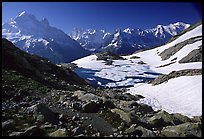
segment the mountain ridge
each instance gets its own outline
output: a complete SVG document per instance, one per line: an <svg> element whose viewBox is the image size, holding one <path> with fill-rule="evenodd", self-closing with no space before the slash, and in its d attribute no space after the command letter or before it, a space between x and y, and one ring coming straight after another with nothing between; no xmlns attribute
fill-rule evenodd
<svg viewBox="0 0 204 139"><path fill-rule="evenodd" d="M35 16L26 12L23 12L9 22L3 24L2 27L2 37L7 39L11 41L13 43L19 48L23 50L32 54L36 54L47 58L53 62L53 63L68 62L69 62L75 59L85 56L89 54L85 49L81 47L79 43L72 39L65 33L61 30L54 27L50 26L48 21L45 17L42 21L37 20Z"/></svg>
<svg viewBox="0 0 204 139"><path fill-rule="evenodd" d="M111 51L117 54L122 54L124 51L126 55L127 54L133 53L134 51L146 48L152 47L156 45L160 45L166 43L172 36L177 35L182 31L186 29L190 26L190 24L186 24L182 22L177 22L164 26L166 25L157 25L157 27L151 29L147 29L143 30L139 28L132 28L128 27L123 30L119 29L116 29L114 33L112 33L108 32L103 29L85 29L75 28L69 35L69 36L77 41L86 49L92 52L99 52L107 50ZM130 49L129 51L125 52L126 49ZM106 37L106 39L103 38Z"/></svg>

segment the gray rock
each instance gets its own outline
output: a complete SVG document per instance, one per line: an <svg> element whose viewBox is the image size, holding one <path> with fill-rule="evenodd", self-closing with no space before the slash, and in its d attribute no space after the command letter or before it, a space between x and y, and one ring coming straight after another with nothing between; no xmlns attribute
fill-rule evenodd
<svg viewBox="0 0 204 139"><path fill-rule="evenodd" d="M161 131L161 136L164 137L201 137L202 135L201 124L197 123L192 123L186 122L188 123L184 123L179 125L174 126L170 126L164 127Z"/></svg>
<svg viewBox="0 0 204 139"><path fill-rule="evenodd" d="M145 114L148 113L153 112L154 111L151 106L144 104L139 104L138 111L139 111Z"/></svg>
<svg viewBox="0 0 204 139"><path fill-rule="evenodd" d="M59 102L62 103L63 103L65 99L65 95L60 95Z"/></svg>
<svg viewBox="0 0 204 139"><path fill-rule="evenodd" d="M137 64L146 64L146 63L142 61L138 61L140 62L137 62Z"/></svg>
<svg viewBox="0 0 204 139"><path fill-rule="evenodd" d="M24 132L13 132L8 135L10 136L23 136Z"/></svg>
<svg viewBox="0 0 204 139"><path fill-rule="evenodd" d="M127 123L131 123L131 117L129 116L132 116L128 113L120 109L116 108L112 109L111 108L111 112L118 114L119 114L121 119Z"/></svg>
<svg viewBox="0 0 204 139"><path fill-rule="evenodd" d="M78 102L73 102L71 106L72 106L73 109L78 111L82 110L82 107L80 103Z"/></svg>
<svg viewBox="0 0 204 139"><path fill-rule="evenodd" d="M135 101L131 101L128 103L128 107L132 107L130 108L134 107L138 107L140 105Z"/></svg>
<svg viewBox="0 0 204 139"><path fill-rule="evenodd" d="M187 122L191 122L192 120L186 116L182 115L178 113L172 114L173 117L175 117L174 123L177 125L180 124Z"/></svg>
<svg viewBox="0 0 204 139"><path fill-rule="evenodd" d="M143 134L142 131L136 129L136 126L138 125L134 124L132 125L127 129L126 129L124 134L129 135L134 135L132 134L140 136Z"/></svg>
<svg viewBox="0 0 204 139"><path fill-rule="evenodd" d="M187 44L191 44L197 41L202 40L202 36L198 36L191 38L181 42L177 44L166 49L159 54L160 57L161 55L162 61L165 60L169 59L170 57L176 53L181 49L187 45Z"/></svg>
<svg viewBox="0 0 204 139"><path fill-rule="evenodd" d="M40 114L38 115L37 116L37 121L44 122L45 120L44 115Z"/></svg>
<svg viewBox="0 0 204 139"><path fill-rule="evenodd" d="M75 91L73 94L73 96L77 96L78 98L84 95L86 93L84 91L78 90L79 91Z"/></svg>
<svg viewBox="0 0 204 139"><path fill-rule="evenodd" d="M198 75L202 75L202 69L183 69L185 70L173 71L166 75L161 75L156 78L152 81L150 82L154 85L157 85L167 81L170 79L182 76L191 76Z"/></svg>
<svg viewBox="0 0 204 139"><path fill-rule="evenodd" d="M4 131L9 130L10 130L14 129L15 125L15 123L13 119L10 119L2 123L2 130L6 130Z"/></svg>
<svg viewBox="0 0 204 139"><path fill-rule="evenodd" d="M67 135L67 131L64 127L63 129L59 129L51 133L49 133L49 136L54 137L66 137Z"/></svg>
<svg viewBox="0 0 204 139"><path fill-rule="evenodd" d="M195 122L201 123L202 121L202 116L195 116L191 119L194 123Z"/></svg>
<svg viewBox="0 0 204 139"><path fill-rule="evenodd" d="M93 113L97 112L100 108L100 107L95 101L91 101L87 103L82 106L82 112L87 113Z"/></svg>
<svg viewBox="0 0 204 139"><path fill-rule="evenodd" d="M103 101L103 106L107 107L105 108L110 108L111 109L116 108L115 104L110 100L106 99Z"/></svg>
<svg viewBox="0 0 204 139"><path fill-rule="evenodd" d="M159 128L171 125L175 125L174 121L177 120L177 119L165 111L163 110L159 111L158 113L154 114L155 115L151 117L147 120L148 122L152 127Z"/></svg>
<svg viewBox="0 0 204 139"><path fill-rule="evenodd" d="M136 130L141 131L143 132L141 133L143 133L141 137L156 137L155 133L152 131L141 126L138 126L136 129Z"/></svg>
<svg viewBox="0 0 204 139"><path fill-rule="evenodd" d="M32 126L28 128L24 131L23 136L44 136L45 134L44 130L43 130L37 126Z"/></svg>
<svg viewBox="0 0 204 139"><path fill-rule="evenodd" d="M81 127L77 127L72 130L73 134L73 136L79 135L84 133L84 129Z"/></svg>
<svg viewBox="0 0 204 139"><path fill-rule="evenodd" d="M78 96L78 100L79 99L82 101L88 102L89 101L97 101L102 98L96 95L91 93L88 93L83 95Z"/></svg>
<svg viewBox="0 0 204 139"><path fill-rule="evenodd" d="M54 124L58 124L59 122L59 114L54 112L48 107L44 104L39 104L34 106L35 111L34 115L37 117L39 114L44 116L44 118L45 122L49 122Z"/></svg>
<svg viewBox="0 0 204 139"><path fill-rule="evenodd" d="M180 60L179 59L179 63L185 63L198 62L202 62L202 44L199 49L195 49L191 51L188 55L184 57Z"/></svg>

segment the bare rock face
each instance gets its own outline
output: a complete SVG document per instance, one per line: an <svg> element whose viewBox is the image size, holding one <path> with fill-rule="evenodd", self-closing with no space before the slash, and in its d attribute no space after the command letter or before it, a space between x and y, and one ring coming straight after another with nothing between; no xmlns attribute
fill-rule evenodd
<svg viewBox="0 0 204 139"><path fill-rule="evenodd" d="M201 124L195 123L190 123L188 122L186 123L174 126L168 126L162 129L161 132L161 136L164 137L201 137L202 133L201 126Z"/></svg>
<svg viewBox="0 0 204 139"><path fill-rule="evenodd" d="M181 49L187 45L187 44L191 44L196 42L202 40L202 36L197 36L192 38L191 38L177 44L176 45L164 50L164 51L159 54L160 57L161 55L162 60L166 60L170 58L170 57L176 53Z"/></svg>
<svg viewBox="0 0 204 139"><path fill-rule="evenodd" d="M200 49L196 49L192 51L186 56L180 60L179 59L179 63L185 63L198 62L202 62L202 45L198 48Z"/></svg>
<svg viewBox="0 0 204 139"><path fill-rule="evenodd" d="M40 114L42 117L43 115L43 121L46 121L54 124L58 124L59 122L59 114L54 112L48 107L44 104L40 104L36 105L34 109L35 109L34 114L35 115L36 115L38 119Z"/></svg>
<svg viewBox="0 0 204 139"><path fill-rule="evenodd" d="M202 69L186 69L184 70L176 71L172 71L172 72L166 75L161 75L156 78L152 81L150 82L154 85L157 85L167 81L172 78L174 78L182 76L186 76L201 75L202 73Z"/></svg>

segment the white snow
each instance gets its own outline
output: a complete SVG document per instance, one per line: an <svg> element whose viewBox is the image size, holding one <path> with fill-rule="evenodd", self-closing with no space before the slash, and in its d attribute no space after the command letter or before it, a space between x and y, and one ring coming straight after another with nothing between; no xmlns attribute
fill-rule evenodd
<svg viewBox="0 0 204 139"><path fill-rule="evenodd" d="M131 34L131 29L130 28L126 28L123 32L125 32Z"/></svg>
<svg viewBox="0 0 204 139"><path fill-rule="evenodd" d="M141 83L139 84L135 84L135 86L130 88L127 92L133 94L139 94L145 97L144 99L137 101L140 103L148 104L148 105L152 106L154 110L157 110L162 109L167 111L170 113L180 113L182 114L190 117L195 116L202 115L202 75L199 75L195 76L183 76L176 78L171 79L167 82L157 85L153 86L150 84Z"/></svg>
<svg viewBox="0 0 204 139"><path fill-rule="evenodd" d="M154 71L152 71L148 65L145 65L137 64L138 60L113 60L113 61L112 65L105 65L105 62L102 60L96 60L97 56L95 55L91 55L72 62L73 63L77 64L78 67L81 67L87 69L93 70L97 70L94 74L95 77L99 77L101 78L110 80L115 82L113 82L104 84L101 86L108 87L113 87L126 86L133 85L138 82L140 82L146 79L147 78L154 78L158 76L154 75Z"/></svg>
<svg viewBox="0 0 204 139"><path fill-rule="evenodd" d="M51 42L49 42L46 40L41 38L37 40L39 41L37 42L41 42L44 43L45 47L46 46Z"/></svg>
<svg viewBox="0 0 204 139"><path fill-rule="evenodd" d="M19 14L19 17L23 15L24 13L25 15L25 11L23 11L23 12Z"/></svg>
<svg viewBox="0 0 204 139"><path fill-rule="evenodd" d="M142 83L136 84L127 91L132 94L140 94L146 98L139 100L139 103L143 103L147 104L151 106L156 110L162 109L167 111L171 113L180 113L189 117L202 115L202 75L195 76L182 76L177 78L171 79L167 82L157 85L153 86L150 84ZM198 48L198 46L202 45L202 41L197 41L191 44L185 46L175 54L168 59L163 61L162 62L159 54L166 49L175 45L176 44L193 37L198 36L202 36L202 24L194 29L186 33L179 37L175 40L170 43L154 49L141 52L128 56L124 57L128 59L133 56L139 56L141 60L148 64L151 70L165 74L167 74L172 71L176 71L186 69L202 69L202 62L182 63L182 64L177 62L187 55L193 50ZM171 62L172 59L177 58L176 62L168 66L157 68L160 66Z"/></svg>
<svg viewBox="0 0 204 139"><path fill-rule="evenodd" d="M176 44L193 37L198 36L202 36L202 24L194 29L186 33L179 37L175 40L171 42L160 47L155 48L150 50L137 53L127 56L125 56L123 57L128 59L133 56L137 56L141 58L140 59L149 65L150 65L151 69L155 71L156 72L167 74L173 70L180 70L190 68L190 69L195 68L202 68L202 62L189 63L185 63L179 64L178 61L184 57L191 51L195 49L198 49L198 46L202 45L202 41L198 41L194 43L186 45L178 52L169 58L169 59L162 61L160 56L158 55L162 52L166 49L167 49L175 45ZM162 65L170 63L173 58L177 58L176 57L178 58L175 63L165 67L157 68L158 67Z"/></svg>
<svg viewBox="0 0 204 139"><path fill-rule="evenodd" d="M112 34L110 33L105 33L103 37L104 40L106 36L110 36Z"/></svg>
<svg viewBox="0 0 204 139"><path fill-rule="evenodd" d="M106 87L122 87L127 86L134 85L134 87L130 87L127 92L133 94L139 94L145 97L145 98L138 101L140 103L144 103L152 106L154 110L164 109L170 113L180 113L189 117L202 115L202 75L190 76L183 76L171 79L161 84L153 86L150 84L144 83L145 79L151 78L155 78L159 75L157 73L167 74L171 72L186 69L202 69L202 62L182 63L177 62L189 54L193 50L198 49L198 46L202 45L202 41L197 41L191 44L188 44L176 53L166 60L162 61L159 53L172 46L183 41L196 36L202 36L202 24L194 29L182 35L175 40L169 43L159 47L149 50L141 52L136 53L128 56L123 56L127 60L113 60L112 65L105 65L105 61L101 60L96 60L98 56L93 55L82 58L73 62L79 67L90 70L97 70L92 72L93 76L86 78L92 81L96 81L96 84ZM176 58L175 63L162 67L157 67L159 66L170 63L172 59ZM96 77L110 81L111 82L106 82L98 81ZM147 64L138 64L139 60L144 62ZM138 56L139 58L132 59L130 58L134 56Z"/></svg>

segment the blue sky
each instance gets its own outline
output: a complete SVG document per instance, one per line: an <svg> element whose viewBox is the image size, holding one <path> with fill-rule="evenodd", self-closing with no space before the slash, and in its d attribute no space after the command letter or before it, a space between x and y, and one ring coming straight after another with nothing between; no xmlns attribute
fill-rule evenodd
<svg viewBox="0 0 204 139"><path fill-rule="evenodd" d="M179 21L192 24L203 18L202 17L201 11L201 6L198 4L187 2L184 3L180 2L2 2L2 23L9 21L10 18L14 18L19 15L23 10L31 14L35 15L38 20L42 20L44 17L47 18L51 26L57 27L67 33L70 33L74 27L85 28L104 29L110 32L114 32L118 28L124 29L128 27L137 27L143 29L147 29L152 28L159 24L165 25Z"/></svg>

